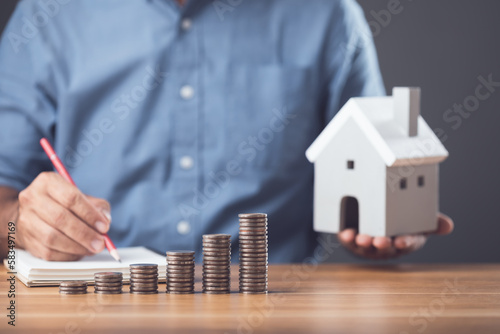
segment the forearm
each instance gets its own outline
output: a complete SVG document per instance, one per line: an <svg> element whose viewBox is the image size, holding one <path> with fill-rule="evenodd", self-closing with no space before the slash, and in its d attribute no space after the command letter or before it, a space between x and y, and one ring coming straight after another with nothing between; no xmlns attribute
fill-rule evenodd
<svg viewBox="0 0 500 334"><path fill-rule="evenodd" d="M8 235L8 221L14 221L17 219L18 205L18 191L14 189L7 187L0 186L0 260L6 257L8 249L7 237Z"/></svg>

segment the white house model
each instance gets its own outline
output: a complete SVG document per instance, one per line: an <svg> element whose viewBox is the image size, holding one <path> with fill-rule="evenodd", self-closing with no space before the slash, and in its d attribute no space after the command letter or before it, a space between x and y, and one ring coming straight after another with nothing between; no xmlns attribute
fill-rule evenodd
<svg viewBox="0 0 500 334"><path fill-rule="evenodd" d="M438 195L438 177L439 163L448 157L448 152L420 115L420 88L394 88L392 97L351 98L342 108L308 149L306 155L309 161L315 164L314 215L314 230L321 232L337 233L346 227L356 227L360 233L375 236L391 236L431 231L437 229Z"/></svg>

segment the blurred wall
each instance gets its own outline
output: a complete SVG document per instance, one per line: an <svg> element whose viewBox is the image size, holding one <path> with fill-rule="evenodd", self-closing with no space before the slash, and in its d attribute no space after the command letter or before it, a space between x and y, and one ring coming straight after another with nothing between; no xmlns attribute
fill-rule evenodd
<svg viewBox="0 0 500 334"><path fill-rule="evenodd" d="M396 85L422 86L422 114L432 128L436 130L450 153L450 157L441 165L441 210L456 219L456 231L449 237L431 237L425 248L401 260L407 262L494 262L500 260L498 241L500 234L500 148L500 109L500 86L490 87L490 96L482 100L476 97L476 87L484 81L500 82L500 44L498 36L500 29L500 0L419 0L359 0L372 29L378 50L380 63L388 92ZM1 0L0 5L0 33L15 6L16 0ZM339 248L333 255L331 261L358 261ZM455 111L465 104L462 111Z"/></svg>

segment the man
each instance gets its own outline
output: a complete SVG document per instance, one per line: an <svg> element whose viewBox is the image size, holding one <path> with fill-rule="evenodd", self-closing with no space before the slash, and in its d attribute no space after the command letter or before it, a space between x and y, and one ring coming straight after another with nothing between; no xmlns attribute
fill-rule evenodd
<svg viewBox="0 0 500 334"><path fill-rule="evenodd" d="M17 245L39 257L50 260L71 260L102 251L105 246L101 233L107 232L118 246L144 245L160 252L180 248L201 251L201 235L208 233L230 233L233 237L233 246L237 246L237 214L241 212L265 212L269 214L270 262L299 262L315 248L316 237L312 229L312 202L313 168L304 157L305 150L345 102L352 96L383 95L384 91L373 44L361 10L353 0L288 0L217 1L195 0L184 4L169 0L134 1L112 0L99 1L25 0L19 4L3 36L0 48L0 168L2 235L9 219L17 221ZM422 247L426 236L402 236L395 239L357 235L355 230L345 230L339 236L341 241L356 253L373 258L395 256ZM40 137L47 137L54 145L80 190L72 186L55 173L38 143ZM449 218L440 215L438 234L448 234L454 226Z"/></svg>

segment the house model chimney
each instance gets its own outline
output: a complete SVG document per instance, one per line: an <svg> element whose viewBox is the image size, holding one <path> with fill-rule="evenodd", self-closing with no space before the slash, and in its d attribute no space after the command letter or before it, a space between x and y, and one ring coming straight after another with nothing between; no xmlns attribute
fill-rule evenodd
<svg viewBox="0 0 500 334"><path fill-rule="evenodd" d="M411 137L418 135L418 117L420 113L420 104L421 92L419 87L395 87L393 90L394 112L394 118L397 124L404 130L405 134Z"/></svg>

